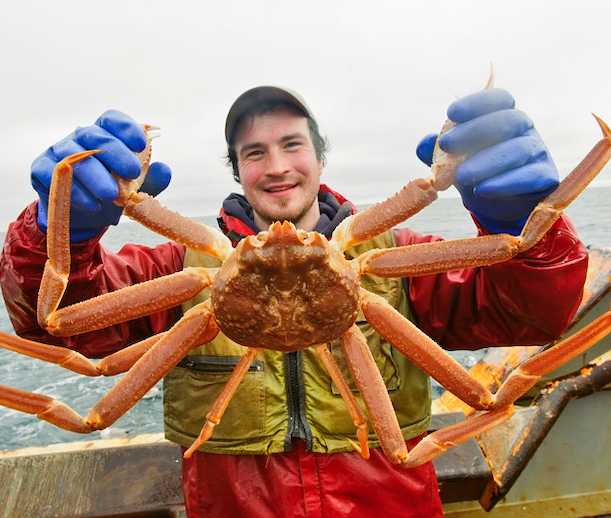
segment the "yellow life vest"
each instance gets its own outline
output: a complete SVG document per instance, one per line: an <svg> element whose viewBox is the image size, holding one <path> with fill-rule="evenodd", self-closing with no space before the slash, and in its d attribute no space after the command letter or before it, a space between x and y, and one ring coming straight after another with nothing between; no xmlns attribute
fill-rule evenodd
<svg viewBox="0 0 611 518"><path fill-rule="evenodd" d="M259 354L237 390L213 436L200 449L207 452L231 454L267 454L285 451L290 448L295 411L304 422L305 439L311 451L332 453L352 450L348 438L356 441L354 426L342 398L313 351L307 349L297 354L296 377L291 375L293 387L287 387L286 354L269 350ZM196 439L204 423L204 418L245 349L220 333L213 341L192 351L164 380L164 419L166 438L187 448ZM392 400L404 437L408 439L424 432L430 422L431 390L429 378L377 334L362 317L356 322L364 333ZM402 279L387 279L365 275L361 280L362 287L382 296L395 308L409 318L410 310ZM394 232L389 231L346 252L347 258L353 258L370 249L395 247ZM183 266L217 267L219 262L200 253L188 249ZM351 379L338 342L328 344L347 381ZM205 300L210 294L203 292L183 306L183 311ZM376 447L380 444L370 427L370 447ZM365 405L353 385L357 401L364 410ZM296 396L299 408L294 406Z"/></svg>

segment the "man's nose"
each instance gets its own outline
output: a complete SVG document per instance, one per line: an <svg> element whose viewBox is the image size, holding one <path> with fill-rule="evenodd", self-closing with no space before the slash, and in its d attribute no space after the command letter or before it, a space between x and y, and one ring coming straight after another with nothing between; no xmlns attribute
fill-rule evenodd
<svg viewBox="0 0 611 518"><path fill-rule="evenodd" d="M287 173L290 169L289 161L285 154L280 150L270 150L268 157L268 166L267 170L268 174L273 175L279 175Z"/></svg>

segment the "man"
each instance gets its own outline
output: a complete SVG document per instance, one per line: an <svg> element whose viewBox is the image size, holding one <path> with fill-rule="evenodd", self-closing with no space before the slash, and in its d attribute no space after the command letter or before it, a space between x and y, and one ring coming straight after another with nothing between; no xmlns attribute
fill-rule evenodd
<svg viewBox="0 0 611 518"><path fill-rule="evenodd" d="M266 350L251 367L212 437L191 459L183 461L183 487L189 516L371 516L383 512L385 516L440 516L442 512L432 463L408 470L391 465L376 447L367 462L351 449L348 437L354 436L353 424L327 375L308 351L283 354ZM194 265L214 266L213 260L171 242L152 249L130 244L116 254L110 254L97 243L106 226L117 223L121 210L112 204L117 188L108 171L133 178L139 170L133 153L145 147L144 132L131 118L117 112L106 112L93 126L81 128L47 150L32 166L32 180L41 200L29 206L9 230L2 259L1 280L7 306L17 333L40 341L62 344L96 358L168 328L179 315L171 310L111 328L58 341L36 326L35 303L45 255L46 203L53 164L82 148L106 151L77 165L71 226L72 264L70 283L63 302L68 304ZM570 321L579 303L588 257L567 220L562 217L536 247L504 264L403 280L364 278L366 287L382 296L447 348L475 348L481 346L544 343L558 336ZM257 87L242 94L230 108L225 127L229 161L244 194L232 194L224 201L219 220L220 228L235 242L268 226L272 221L288 219L304 230L316 230L329 237L338 224L355 210L347 200L320 182L326 150L313 115L301 99L289 91L273 87ZM488 90L453 102L447 113L459 126L440 138L443 150L469 155L458 171L457 186L467 209L471 211L481 233L519 233L534 205L558 185L557 171L529 118L515 109L513 97L503 90ZM193 442L203 423L203 417L244 350L220 334L214 341L191 352L164 380L165 436L186 448ZM408 448L417 443L426 431L430 416L430 387L428 378L361 322L394 405ZM434 240L403 229L388 232L347 252L351 257L370 249ZM170 174L168 166L152 163L143 189L156 195L168 185ZM430 164L435 135L424 138L417 150L421 159ZM204 294L181 309L202 300Z"/></svg>

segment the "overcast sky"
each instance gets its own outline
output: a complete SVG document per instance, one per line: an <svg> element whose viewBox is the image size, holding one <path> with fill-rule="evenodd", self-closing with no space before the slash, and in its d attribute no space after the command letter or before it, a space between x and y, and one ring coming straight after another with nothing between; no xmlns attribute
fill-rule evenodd
<svg viewBox="0 0 611 518"><path fill-rule="evenodd" d="M215 213L226 193L239 188L224 165L223 122L230 103L246 89L261 84L284 85L300 93L308 101L332 147L323 180L359 203L384 198L411 178L429 175L413 151L421 136L441 126L449 102L483 87L491 60L495 66L498 86L511 90L519 106L532 117L564 176L582 157L601 134L590 113L594 111L611 123L611 73L608 36L611 2L478 1L426 2L417 7L408 2L362 1L296 1L154 2L150 0L90 2L57 0L42 2L22 1L5 5L0 24L1 87L0 162L1 185L0 222L2 230L34 196L29 179L30 162L43 150L78 126L90 124L104 109L117 108L141 121L161 126L163 136L155 142L154 158L169 163L174 173L172 185L162 197L165 204L188 215ZM611 167L607 167L597 182L611 186Z"/></svg>

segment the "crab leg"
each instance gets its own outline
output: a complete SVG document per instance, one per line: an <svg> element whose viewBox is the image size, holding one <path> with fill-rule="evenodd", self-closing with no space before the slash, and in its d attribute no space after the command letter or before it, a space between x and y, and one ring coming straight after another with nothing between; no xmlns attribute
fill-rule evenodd
<svg viewBox="0 0 611 518"><path fill-rule="evenodd" d="M427 275L467 267L484 266L506 261L518 253L520 239L506 234L497 234L478 237L454 240L432 242L367 252L352 260L357 264L361 274L372 274L383 277L395 277Z"/></svg>
<svg viewBox="0 0 611 518"><path fill-rule="evenodd" d="M106 376L112 376L126 371L162 337L165 333L158 334L124 348L104 358L96 364L78 352L64 347L37 342L0 332L0 347L57 365L77 373L94 377L101 375Z"/></svg>
<svg viewBox="0 0 611 518"><path fill-rule="evenodd" d="M171 240L176 241L188 247L224 261L232 252L232 247L229 239L217 230L172 211L162 206L156 199L145 193L134 193L130 197L124 211L127 216L153 231L166 237Z"/></svg>
<svg viewBox="0 0 611 518"><path fill-rule="evenodd" d="M466 403L474 408L481 410L492 408L494 401L492 394L478 382L469 376L468 372L433 340L424 333L386 302L382 297L361 289L361 307L368 322L383 336L413 363Z"/></svg>
<svg viewBox="0 0 611 518"><path fill-rule="evenodd" d="M437 140L435 146L433 164L431 168L432 176L427 179L416 179L405 185L399 192L387 199L343 221L333 233L333 240L339 247L343 251L357 244L371 239L416 214L437 199L437 192L447 190L454 182L456 168L466 157L446 153L440 148ZM440 135L457 125L453 121L446 120L441 130ZM493 87L494 79L494 72L491 66L489 78L484 88L488 89Z"/></svg>
<svg viewBox="0 0 611 518"><path fill-rule="evenodd" d="M332 239L339 247L343 251L359 243L369 240L419 212L434 201L437 197L437 191L434 187L432 179L417 179L408 183L396 194L388 199L368 208L364 211L346 218L336 229L333 233Z"/></svg>
<svg viewBox="0 0 611 518"><path fill-rule="evenodd" d="M212 270L201 268L187 268L183 271L110 292L88 300L60 309L49 315L46 321L46 328L49 333L58 336L69 336L95 330L144 316L176 306L192 298L202 290L211 285L213 279Z"/></svg>
<svg viewBox="0 0 611 518"><path fill-rule="evenodd" d="M88 376L96 376L100 375L94 363L78 352L62 347L40 343L4 333L0 331L0 347L38 359L58 365L74 372Z"/></svg>
<svg viewBox="0 0 611 518"><path fill-rule="evenodd" d="M259 350L255 348L248 348L246 352L240 359L228 380L205 417L206 421L198 437L191 446L187 449L183 455L185 459L189 459L198 448L212 436L215 426L219 424L227 408L237 389L255 358Z"/></svg>
<svg viewBox="0 0 611 518"><path fill-rule="evenodd" d="M560 184L556 190L549 195L534 208L521 234L522 242L520 248L520 252L527 250L536 244L560 216L562 211L579 195L604 167L611 157L611 129L602 119L593 114L601 129L603 137L577 166Z"/></svg>
<svg viewBox="0 0 611 518"><path fill-rule="evenodd" d="M408 456L407 450L396 415L380 373L363 334L357 326L353 325L342 337L341 342L345 358L356 384L360 391L367 408L371 423L380 441L381 446L387 458L396 464L405 463Z"/></svg>
<svg viewBox="0 0 611 518"><path fill-rule="evenodd" d="M70 214L70 200L73 172L73 165L100 151L94 150L70 155L58 163L53 171L49 200L49 227L47 233L47 249L48 259L45 265L37 302L37 318L40 326L55 335L66 336L94 330L171 307L191 298L210 283L210 275L203 273L179 273L126 289L57 311L68 282L70 270L70 247L69 236ZM230 241L219 232L191 221L162 207L156 200L145 194L127 191L134 182L119 181L120 191L119 202L126 205L126 213L153 229L192 248L198 249L223 260L231 251ZM141 178L144 178L150 156L150 146L146 146L149 151L140 158L143 162ZM159 292L173 294L169 298L157 301ZM122 320L117 320L118 316L108 317L108 313L121 315Z"/></svg>
<svg viewBox="0 0 611 518"><path fill-rule="evenodd" d="M543 236L560 216L562 211L580 194L611 158L611 130L602 120L596 117L604 136L592 149L576 168L563 180L555 191L549 195L534 208L520 236L516 237L505 234L501 234L448 241L433 242L382 250L373 250L362 255L355 259L361 272L386 277L393 277L427 275L462 268L489 265L505 261L530 248Z"/></svg>
<svg viewBox="0 0 611 518"><path fill-rule="evenodd" d="M551 347L535 355L524 362L511 372L497 392L495 406L503 406L511 404L536 384L542 376L554 370L584 352L611 332L611 311L608 311L573 335L557 343Z"/></svg>
<svg viewBox="0 0 611 518"><path fill-rule="evenodd" d="M314 351L326 369L339 391L346 404L353 422L357 430L356 434L359 442L358 445L351 441L350 442L365 460L369 458L368 437L368 428L365 416L358 404L342 373L333 356L325 344L314 346Z"/></svg>
<svg viewBox="0 0 611 518"><path fill-rule="evenodd" d="M96 364L96 368L99 373L104 376L111 376L128 371L131 367L163 337L168 332L164 332L152 336L139 342L133 344L110 355L102 359Z"/></svg>
<svg viewBox="0 0 611 518"><path fill-rule="evenodd" d="M485 412L461 422L436 431L422 439L411 451L405 467L410 468L418 466L437 457L449 449L463 442L496 426L513 415L514 408L512 404L489 412Z"/></svg>
<svg viewBox="0 0 611 518"><path fill-rule="evenodd" d="M142 356L111 390L92 408L87 417L87 422L96 429L104 428L112 424L135 404L187 354L193 348L209 342L218 334L219 330L210 308L209 301L197 305L188 311L184 315L146 354Z"/></svg>
<svg viewBox="0 0 611 518"><path fill-rule="evenodd" d="M71 155L63 159L55 166L51 182L48 208L47 253L48 259L45 264L37 301L37 316L39 325L44 328L46 324L47 317L57 309L67 286L71 260L69 238L70 203L73 169L73 165L99 152L99 150L92 150Z"/></svg>
<svg viewBox="0 0 611 518"><path fill-rule="evenodd" d="M206 302L191 309L145 354L138 360L124 377L92 408L87 417L83 418L69 407L47 396L28 392L0 385L0 405L33 414L61 428L80 433L86 433L108 427L132 407L141 397L176 365L192 348L208 342L214 338L218 332L218 328L210 310L210 304Z"/></svg>
<svg viewBox="0 0 611 518"><path fill-rule="evenodd" d="M26 413L34 414L39 418L49 422L58 427L70 431L80 433L88 433L94 430L83 420L79 414L63 403L57 401L51 397L40 394L33 393L17 389L4 385L0 385L0 405Z"/></svg>
<svg viewBox="0 0 611 518"><path fill-rule="evenodd" d="M141 165L141 172L138 178L130 181L114 174L119 188L119 194L114 203L124 208L125 215L142 224L151 230L179 243L224 261L232 251L231 242L220 232L208 226L194 221L164 207L150 195L138 192L146 178L152 154L151 140L158 135L158 127L145 124L143 128L147 136L147 144L144 150L137 155Z"/></svg>

